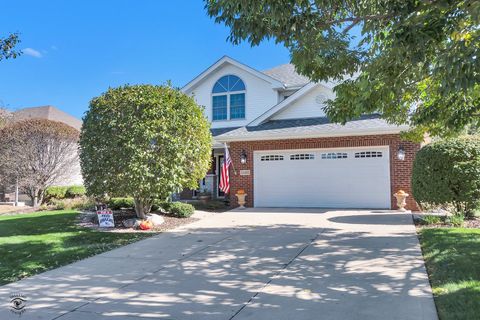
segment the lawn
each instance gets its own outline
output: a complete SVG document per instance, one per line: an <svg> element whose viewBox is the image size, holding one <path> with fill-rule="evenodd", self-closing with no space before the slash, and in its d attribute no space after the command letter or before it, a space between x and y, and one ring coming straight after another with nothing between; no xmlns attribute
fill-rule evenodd
<svg viewBox="0 0 480 320"><path fill-rule="evenodd" d="M422 228L420 237L422 248L434 295L439 316L441 320L460 319L479 319L480 315L480 229L452 228Z"/></svg>
<svg viewBox="0 0 480 320"><path fill-rule="evenodd" d="M88 257L150 236L153 234L113 233L101 232L77 226L75 222L78 212L70 210L64 211L53 211L0 217L0 285L11 282Z"/></svg>

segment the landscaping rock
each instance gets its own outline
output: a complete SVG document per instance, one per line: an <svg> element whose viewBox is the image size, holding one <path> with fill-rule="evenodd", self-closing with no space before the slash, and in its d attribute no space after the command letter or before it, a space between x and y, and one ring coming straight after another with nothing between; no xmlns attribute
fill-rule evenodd
<svg viewBox="0 0 480 320"><path fill-rule="evenodd" d="M123 226L126 228L135 228L139 225L140 221L135 218L131 219L127 219L123 221Z"/></svg>
<svg viewBox="0 0 480 320"><path fill-rule="evenodd" d="M155 226L158 226L164 223L165 221L163 217L159 215L155 214L151 214L147 216L147 220L153 222L151 223Z"/></svg>

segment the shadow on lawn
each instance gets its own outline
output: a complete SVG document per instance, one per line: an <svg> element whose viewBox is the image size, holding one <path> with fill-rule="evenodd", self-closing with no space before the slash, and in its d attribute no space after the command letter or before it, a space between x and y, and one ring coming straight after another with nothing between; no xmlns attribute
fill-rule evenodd
<svg viewBox="0 0 480 320"><path fill-rule="evenodd" d="M37 285L22 286L22 282L14 285L34 297L32 301L52 307L60 303L71 304L72 308L85 304L77 311L97 313L106 317L119 318L123 316L184 319L225 319L249 317L257 319L312 319L312 315L327 319L338 318L352 318L352 312L357 318L386 319L409 310L409 314L425 314L424 303L429 303L428 281L423 277L423 262L419 259L416 235L400 233L384 237L363 232L347 232L332 228L311 228L288 224L266 226L223 228L203 228L188 232L166 234L101 255L94 265L85 260L63 269L61 273L46 273L40 276ZM43 291L42 295L35 296L38 291Z"/></svg>
<svg viewBox="0 0 480 320"><path fill-rule="evenodd" d="M81 228L73 223L77 215L78 214L72 211L71 213L59 213L55 212L47 214L41 212L36 216L31 214L25 215L8 216L7 219L0 219L0 237L18 236L39 235L62 232L72 232L77 231Z"/></svg>

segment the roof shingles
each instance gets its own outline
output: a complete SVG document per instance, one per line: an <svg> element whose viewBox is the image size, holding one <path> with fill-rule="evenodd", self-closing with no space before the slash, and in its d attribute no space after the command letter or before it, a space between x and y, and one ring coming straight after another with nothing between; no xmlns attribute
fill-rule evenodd
<svg viewBox="0 0 480 320"><path fill-rule="evenodd" d="M267 70L263 71L263 73L283 83L287 87L300 87L310 82L309 78L304 76L297 73L294 64L283 64Z"/></svg>
<svg viewBox="0 0 480 320"><path fill-rule="evenodd" d="M318 136L345 134L357 132L372 132L401 131L407 129L407 127L390 124L383 119L377 114L366 115L354 120L348 122L344 125L333 123L326 117L309 118L301 119L275 120L269 121L257 126L245 127L238 128L216 136L216 140L222 141L247 139L246 140L270 138L282 138L320 135Z"/></svg>

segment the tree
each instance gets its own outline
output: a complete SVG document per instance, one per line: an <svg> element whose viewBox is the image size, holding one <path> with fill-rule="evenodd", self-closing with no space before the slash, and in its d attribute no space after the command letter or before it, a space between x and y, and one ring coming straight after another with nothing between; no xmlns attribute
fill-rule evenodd
<svg viewBox="0 0 480 320"><path fill-rule="evenodd" d="M302 0L205 0L208 13L218 23L223 23L231 29L229 40L235 44L245 41L257 46L262 40L274 38L277 43L281 43L290 51L292 61L298 72L316 81L334 79L341 83L335 87L336 100L327 102L326 113L332 120L342 123L366 113L380 112L390 122L399 124L410 123L417 138L427 131L434 135L456 134L469 124L480 124L480 0L453 1L449 0L358 0L354 1ZM352 75L359 71L358 77L345 79L345 75Z"/></svg>
<svg viewBox="0 0 480 320"><path fill-rule="evenodd" d="M0 107L0 127L2 127L12 120L13 116L11 112L4 108Z"/></svg>
<svg viewBox="0 0 480 320"><path fill-rule="evenodd" d="M182 188L196 188L200 179L204 177L210 164L211 146L211 136L208 123L201 108L192 99L179 91L168 86L136 85L110 89L102 95L93 99L85 116L80 138L80 155L83 178L89 195L101 196L106 194L111 197L121 197L130 196L134 198L136 212L138 217L143 219L150 210L152 203L155 199L167 199L172 193L177 192Z"/></svg>
<svg viewBox="0 0 480 320"><path fill-rule="evenodd" d="M21 54L21 51L19 51L15 50L15 46L17 46L20 41L17 33L14 33L9 35L5 38L0 37L0 61L4 59L8 59L12 58L13 59L17 57Z"/></svg>
<svg viewBox="0 0 480 320"><path fill-rule="evenodd" d="M78 143L79 131L63 123L44 119L31 119L11 123L0 129L1 142L0 147L0 179L3 184L11 185L18 183L19 187L31 198L34 208L42 203L46 189L50 186L59 182L70 175L78 162Z"/></svg>

